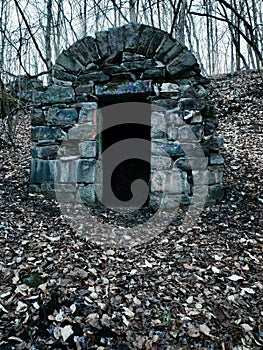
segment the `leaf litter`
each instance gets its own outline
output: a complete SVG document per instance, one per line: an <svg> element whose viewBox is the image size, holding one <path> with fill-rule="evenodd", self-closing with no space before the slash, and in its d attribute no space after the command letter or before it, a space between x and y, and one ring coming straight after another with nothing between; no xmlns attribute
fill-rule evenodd
<svg viewBox="0 0 263 350"><path fill-rule="evenodd" d="M139 349L261 349L263 345L262 311L262 293L263 289L262 260L263 243L262 236L262 141L263 87L262 77L257 73L239 73L232 78L226 75L212 81L211 97L216 106L220 124L217 132L224 137L225 144L223 150L225 161L224 179L225 183L225 198L221 204L203 210L196 224L186 232L181 231L180 224L185 212L179 210L175 219L165 232L146 244L128 249L104 249L75 234L62 217L56 201L28 194L30 153L29 130L29 120L22 120L16 152L6 148L0 149L0 206L1 210L0 227L1 256L0 261L0 350L47 349L112 349L116 350ZM114 220L114 214L108 212L106 220Z"/></svg>

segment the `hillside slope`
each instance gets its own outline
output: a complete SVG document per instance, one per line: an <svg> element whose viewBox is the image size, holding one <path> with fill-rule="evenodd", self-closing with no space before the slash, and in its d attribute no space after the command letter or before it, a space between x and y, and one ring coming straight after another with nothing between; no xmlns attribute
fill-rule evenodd
<svg viewBox="0 0 263 350"><path fill-rule="evenodd" d="M262 226L262 154L263 80L257 73L247 72L231 78L224 76L211 82L211 97L216 106L220 124L218 133L224 137L225 177L225 198L221 204L204 210L195 226L185 233L180 231L180 222L185 214L181 210L167 230L154 240L142 246L124 250L110 249L106 250L89 243L85 237L75 234L62 217L56 202L28 194L29 164L30 158L29 125L27 119L19 122L16 153L3 147L0 151L0 250L0 350L19 349L167 349L248 349L259 350L263 347L262 310L263 279L262 274L262 253L263 249ZM114 214L108 213L109 220L114 220Z"/></svg>

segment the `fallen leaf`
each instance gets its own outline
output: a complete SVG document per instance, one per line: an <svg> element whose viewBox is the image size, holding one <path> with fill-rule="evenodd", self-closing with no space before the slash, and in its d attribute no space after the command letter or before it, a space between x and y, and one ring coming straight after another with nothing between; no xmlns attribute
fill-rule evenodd
<svg viewBox="0 0 263 350"><path fill-rule="evenodd" d="M188 334L190 337L195 338L200 336L200 334L199 329L195 328L191 328L193 329L189 329Z"/></svg>
<svg viewBox="0 0 263 350"><path fill-rule="evenodd" d="M69 325L64 326L66 327L60 328L61 335L63 339L64 342L74 333L72 329L72 327L73 326Z"/></svg>
<svg viewBox="0 0 263 350"><path fill-rule="evenodd" d="M124 307L123 310L124 308L124 314L130 318L134 317L134 315L135 315L133 311L128 308Z"/></svg>
<svg viewBox="0 0 263 350"><path fill-rule="evenodd" d="M129 326L129 322L125 316L123 314L122 319L123 323L128 327Z"/></svg>
<svg viewBox="0 0 263 350"><path fill-rule="evenodd" d="M206 324L201 324L199 327L200 331L206 335L209 335L211 330L210 329Z"/></svg>
<svg viewBox="0 0 263 350"><path fill-rule="evenodd" d="M232 275L226 278L230 279L232 281L238 281L243 279L243 277L236 275Z"/></svg>
<svg viewBox="0 0 263 350"><path fill-rule="evenodd" d="M221 270L214 266L211 267L213 268L211 268L213 272L214 273L218 274L222 271Z"/></svg>
<svg viewBox="0 0 263 350"><path fill-rule="evenodd" d="M245 323L244 323L242 324L241 325L241 326L245 331L246 332L252 331L253 329L251 326Z"/></svg>
<svg viewBox="0 0 263 350"><path fill-rule="evenodd" d="M1 304L0 303L0 308L3 312L8 313L8 312L5 307Z"/></svg>
<svg viewBox="0 0 263 350"><path fill-rule="evenodd" d="M24 312L27 310L28 306L28 305L20 301L19 300L16 308L16 311L17 313Z"/></svg>

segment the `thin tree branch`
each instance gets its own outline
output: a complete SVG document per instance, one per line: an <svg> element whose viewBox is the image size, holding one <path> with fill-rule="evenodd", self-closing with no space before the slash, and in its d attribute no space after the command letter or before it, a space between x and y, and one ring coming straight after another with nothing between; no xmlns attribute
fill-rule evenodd
<svg viewBox="0 0 263 350"><path fill-rule="evenodd" d="M196 16L209 17L226 23L230 24L233 28L237 30L238 32L248 44L252 47L256 54L259 58L262 63L263 63L263 57L261 53L257 47L252 40L247 37L240 29L237 25L233 24L232 22L225 18L223 18L213 15L209 15L205 13L201 13L193 11L190 11L189 14L196 15Z"/></svg>
<svg viewBox="0 0 263 350"><path fill-rule="evenodd" d="M14 0L16 6L23 20L35 46L42 60L45 64L48 69L48 63L47 61L43 55L41 51L33 34L31 30L31 28L26 18L24 13L21 8L17 0Z"/></svg>

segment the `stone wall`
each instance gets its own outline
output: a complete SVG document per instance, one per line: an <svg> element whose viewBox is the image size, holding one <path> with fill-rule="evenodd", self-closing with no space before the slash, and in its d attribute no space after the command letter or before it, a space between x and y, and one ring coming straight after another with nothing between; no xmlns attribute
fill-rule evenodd
<svg viewBox="0 0 263 350"><path fill-rule="evenodd" d="M33 93L34 107L31 112L32 138L36 145L31 150L31 166L30 192L43 194L52 198L62 193L64 200L84 202L90 205L98 205L98 200L96 192L102 185L101 166L98 166L101 149L100 130L102 123L102 115L98 111L102 99L118 98L118 102L124 102L132 97L136 100L142 98L151 105L151 154L150 205L155 206L163 200L168 208L178 205L178 201L185 206L193 200L202 202L204 195L208 205L214 204L223 198L223 158L220 151L223 141L216 133L218 123L208 99L206 88L208 81L202 77L196 59L189 50L163 31L148 26L131 24L97 33L95 38L87 37L78 41L59 56L53 68L53 85L41 91ZM54 181L57 187L54 191Z"/></svg>

